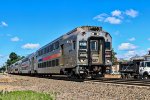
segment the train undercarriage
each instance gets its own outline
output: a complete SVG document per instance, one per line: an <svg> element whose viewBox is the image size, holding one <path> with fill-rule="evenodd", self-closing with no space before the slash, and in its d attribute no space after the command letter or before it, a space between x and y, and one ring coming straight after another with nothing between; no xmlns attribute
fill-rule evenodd
<svg viewBox="0 0 150 100"><path fill-rule="evenodd" d="M97 66L93 65L91 66L90 67L92 69L88 69L89 67L90 66L79 66L72 68L67 68L63 70L61 70L61 74L65 74L66 75L70 78L85 79L86 78L97 79L95 78L105 77L105 74L110 74L111 68L111 66L105 67L107 66Z"/></svg>

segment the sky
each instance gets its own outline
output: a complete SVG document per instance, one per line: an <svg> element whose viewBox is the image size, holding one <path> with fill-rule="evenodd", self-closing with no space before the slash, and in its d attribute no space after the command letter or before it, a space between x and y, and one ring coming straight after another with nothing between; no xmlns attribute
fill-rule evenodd
<svg viewBox="0 0 150 100"><path fill-rule="evenodd" d="M128 59L133 56L138 55L142 56L147 53L150 48L150 7L150 0L0 0L0 66L4 64L8 58L11 52L15 52L19 55L24 56L36 51L39 48L43 46L51 41L73 29L79 26L83 26L87 25L92 26L101 26L106 31L110 33L113 39L113 47L118 56L116 57L121 58Z"/></svg>

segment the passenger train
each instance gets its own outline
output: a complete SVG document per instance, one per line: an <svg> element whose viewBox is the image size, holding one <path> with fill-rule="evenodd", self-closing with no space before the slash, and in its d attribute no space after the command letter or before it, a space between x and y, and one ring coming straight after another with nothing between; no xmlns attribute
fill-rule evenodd
<svg viewBox="0 0 150 100"><path fill-rule="evenodd" d="M87 76L91 76L92 78L98 75L103 76L107 74L111 73L112 59L112 38L110 34L102 29L102 27L90 26L83 26L75 28L71 31L52 41L46 45L42 47L35 52L29 55L23 59L8 67L8 73L18 74L43 75L64 74L68 76L69 77L86 78Z"/></svg>

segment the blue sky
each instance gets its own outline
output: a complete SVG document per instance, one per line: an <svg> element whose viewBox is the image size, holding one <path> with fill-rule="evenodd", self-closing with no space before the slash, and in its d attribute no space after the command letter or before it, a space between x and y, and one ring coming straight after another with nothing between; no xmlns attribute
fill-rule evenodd
<svg viewBox="0 0 150 100"><path fill-rule="evenodd" d="M84 25L102 26L104 30L109 32L113 38L113 47L117 53L117 57L128 59L128 58L137 54L139 55L143 55L147 52L150 47L150 19L149 21L150 15L149 13L150 9L150 1L146 0L87 0L0 0L0 66L5 62L8 57L9 53L13 51L20 55L26 55L31 53L35 51L40 47L46 44L76 27Z"/></svg>

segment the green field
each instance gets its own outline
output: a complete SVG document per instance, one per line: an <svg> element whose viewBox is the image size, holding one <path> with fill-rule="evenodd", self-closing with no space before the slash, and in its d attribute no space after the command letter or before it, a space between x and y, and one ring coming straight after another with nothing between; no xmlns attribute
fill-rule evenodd
<svg viewBox="0 0 150 100"><path fill-rule="evenodd" d="M32 91L19 91L5 92L1 91L3 92L0 92L0 100L54 100L54 95L45 93L41 93Z"/></svg>

